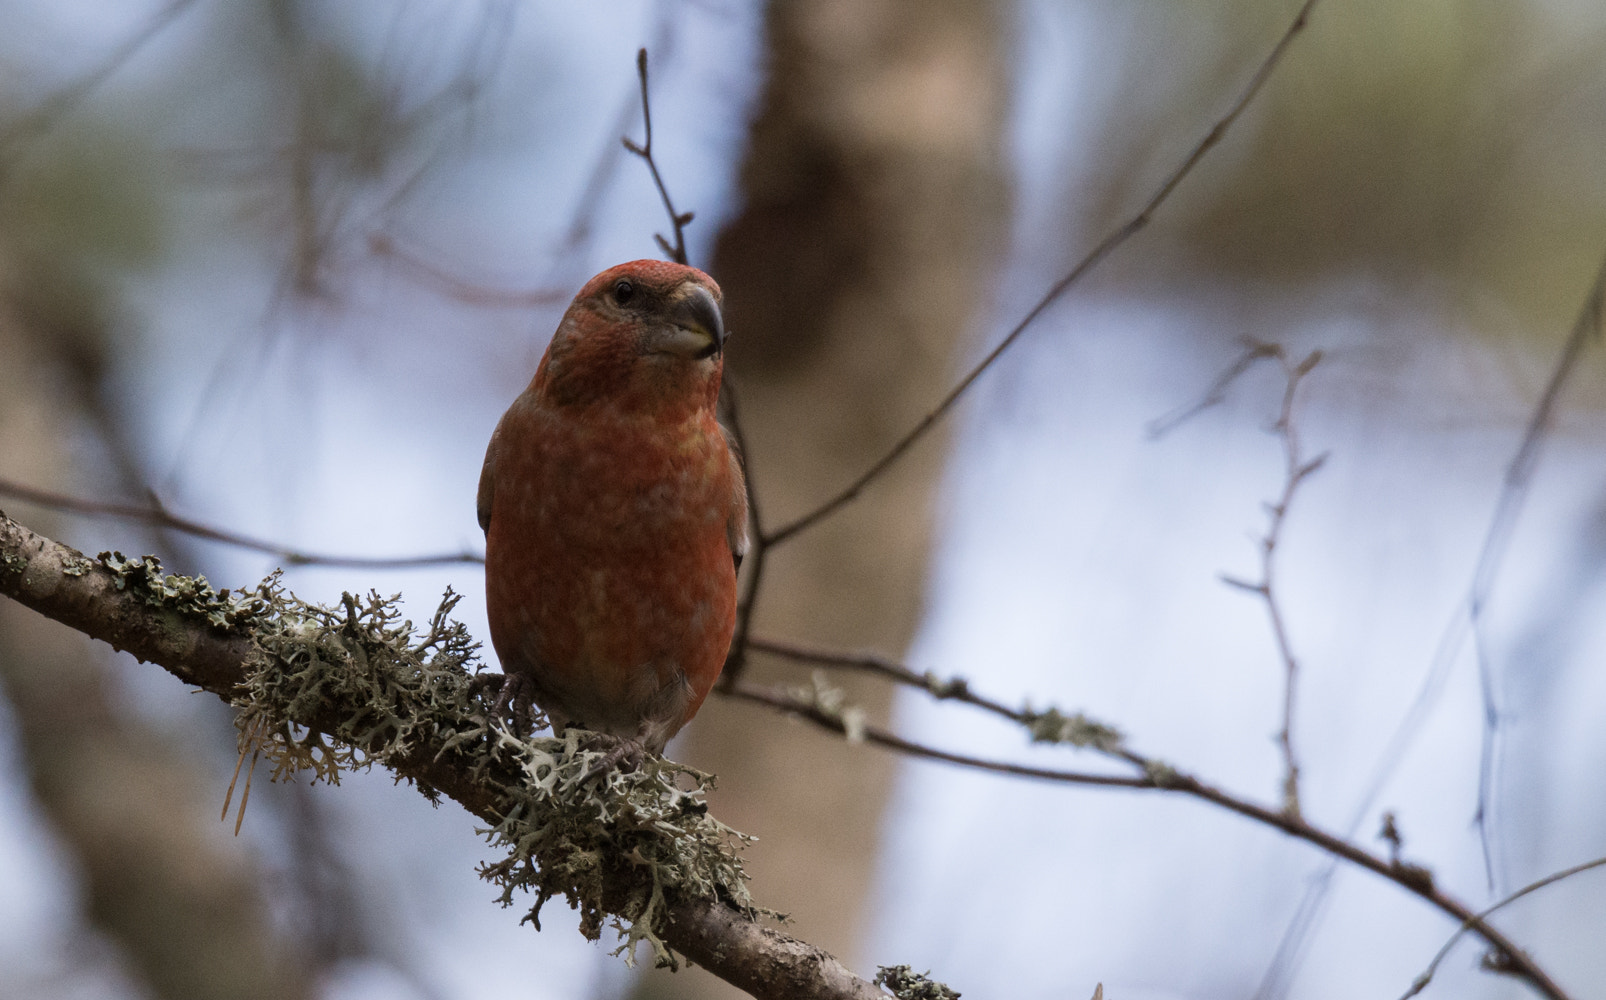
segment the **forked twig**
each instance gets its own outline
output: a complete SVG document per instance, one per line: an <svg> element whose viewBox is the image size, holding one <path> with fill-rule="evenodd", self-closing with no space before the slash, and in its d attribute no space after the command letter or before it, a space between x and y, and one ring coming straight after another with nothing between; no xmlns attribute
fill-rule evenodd
<svg viewBox="0 0 1606 1000"><path fill-rule="evenodd" d="M906 755L992 773L1071 784L1138 789L1159 787L1149 775L1114 775L1021 765L942 750L909 740L869 723L846 720L842 713L828 711L814 701L799 697L783 689L758 687L748 684L737 684L721 691L728 697L764 705L786 714L803 719L845 738L875 744Z"/></svg>
<svg viewBox="0 0 1606 1000"><path fill-rule="evenodd" d="M1298 386L1322 359L1319 351L1313 352L1297 363L1292 362L1281 345L1254 343L1228 371L1229 381L1260 358L1274 358L1280 363L1286 380L1278 417L1270 429L1282 442L1285 464L1284 486L1278 500L1265 506L1269 520L1266 532L1257 540L1260 554L1260 578L1252 582L1223 573L1222 582L1259 597L1265 605L1278 653L1285 669L1282 723L1277 739L1284 763L1283 809L1293 815L1300 814L1298 783L1299 770L1292 737L1299 666L1275 587L1276 553L1292 502L1300 485L1326 462L1326 452L1308 460L1304 456L1292 413ZM1219 380L1211 392L1225 391L1227 381Z"/></svg>

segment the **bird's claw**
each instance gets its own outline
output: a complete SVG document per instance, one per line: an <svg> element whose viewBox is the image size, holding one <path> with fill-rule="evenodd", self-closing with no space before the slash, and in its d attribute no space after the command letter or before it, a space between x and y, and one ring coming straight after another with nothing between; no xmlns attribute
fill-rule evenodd
<svg viewBox="0 0 1606 1000"><path fill-rule="evenodd" d="M470 680L469 697L483 696L494 688L496 694L490 705L489 717L493 720L507 721L512 725L514 734L521 737L533 733L536 728L536 712L534 704L534 686L528 677L519 673L480 673Z"/></svg>
<svg viewBox="0 0 1606 1000"><path fill-rule="evenodd" d="M649 751L640 740L617 737L596 732L581 742L580 747L591 751L608 747L602 757L591 765L579 779L582 784L615 770L626 771L637 771L645 762Z"/></svg>

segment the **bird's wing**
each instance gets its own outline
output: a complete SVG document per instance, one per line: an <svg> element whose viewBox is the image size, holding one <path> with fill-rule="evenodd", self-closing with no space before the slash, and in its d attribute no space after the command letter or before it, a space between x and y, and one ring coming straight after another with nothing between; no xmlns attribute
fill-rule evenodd
<svg viewBox="0 0 1606 1000"><path fill-rule="evenodd" d="M732 495L728 512L726 532L735 568L739 571L743 559L749 548L748 521L749 506L747 488L741 453L734 438L728 429L720 424L720 429L725 439L732 482Z"/></svg>
<svg viewBox="0 0 1606 1000"><path fill-rule="evenodd" d="M482 530L488 533L491 518L495 484L495 462L498 444L501 434L500 421L489 442L477 490L477 518Z"/></svg>

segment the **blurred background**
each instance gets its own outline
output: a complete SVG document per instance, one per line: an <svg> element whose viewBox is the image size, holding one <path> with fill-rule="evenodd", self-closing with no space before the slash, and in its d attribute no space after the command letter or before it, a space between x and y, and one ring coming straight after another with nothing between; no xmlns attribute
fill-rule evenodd
<svg viewBox="0 0 1606 1000"><path fill-rule="evenodd" d="M689 255L723 284L751 476L766 527L801 517L870 465L1101 236L1133 214L1230 105L1295 13L1293 0L821 0L815 3L216 0L0 3L0 481L172 513L305 552L379 558L480 552L472 498L489 431L529 377L569 296L595 270L657 251L666 221L645 169L618 141L642 136L634 52L651 49L655 152L679 208L695 210ZM1245 115L1141 233L1038 321L941 426L850 507L769 553L754 625L757 634L897 657L1008 702L1079 708L1122 728L1135 747L1259 802L1280 803L1283 669L1262 602L1219 580L1258 577L1265 508L1284 488L1277 366L1254 367L1217 404L1156 439L1152 421L1200 399L1250 337L1325 356L1300 387L1293 416L1306 456L1330 456L1297 493L1275 554L1279 603L1300 668L1293 730L1305 816L1372 849L1385 811L1441 886L1477 907L1606 849L1606 671L1606 358L1593 338L1572 370L1515 515L1487 546L1511 463L1606 252L1606 8L1569 1L1328 0ZM217 819L237 755L228 711L169 677L8 604L0 606L0 997L680 997L733 995L701 971L631 971L554 903L537 934L473 875L488 853L470 818L370 773L329 788L255 783L242 835ZM749 705L714 698L669 753L720 775L715 812L751 835L754 896L862 973L908 963L973 996L1157 998L1398 996L1455 926L1398 888L1222 810L1173 796L1046 785L891 757ZM1575 996L1606 983L1606 873L1591 872L1514 903L1497 921ZM225 586L254 583L286 558L20 500L12 488L0 509L84 551L149 552ZM1069 769L1099 764L979 715L851 677L830 677L874 719L942 748ZM475 634L485 636L479 567L463 560L410 569L294 564L286 582L305 599L399 590L422 617L451 585ZM1452 951L1428 995L1529 995L1478 970L1476 945ZM747 680L803 684L809 669L754 657Z"/></svg>

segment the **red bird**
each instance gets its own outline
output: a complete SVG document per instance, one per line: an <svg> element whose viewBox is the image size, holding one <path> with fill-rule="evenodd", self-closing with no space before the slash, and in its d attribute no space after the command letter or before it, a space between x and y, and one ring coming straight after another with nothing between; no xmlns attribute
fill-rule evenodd
<svg viewBox="0 0 1606 1000"><path fill-rule="evenodd" d="M700 270L665 261L639 260L612 267L591 279L571 303L527 388L504 414L490 441L478 489L478 520L486 534L486 581L490 631L506 677L501 697L540 706L558 731L573 725L610 734L656 753L696 713L719 675L733 635L736 613L736 572L747 546L745 481L732 442L715 417L725 341L718 284Z"/></svg>

